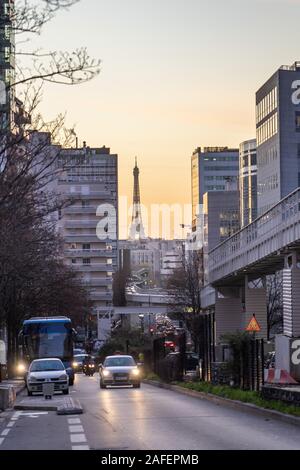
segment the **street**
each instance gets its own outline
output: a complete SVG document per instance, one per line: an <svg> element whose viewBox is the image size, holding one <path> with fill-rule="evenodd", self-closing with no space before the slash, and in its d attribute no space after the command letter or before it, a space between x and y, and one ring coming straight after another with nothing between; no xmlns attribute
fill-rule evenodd
<svg viewBox="0 0 300 470"><path fill-rule="evenodd" d="M140 389L120 388L100 390L98 373L93 377L88 377L78 374L70 396L80 400L84 410L83 415L67 416L59 416L53 411L10 411L0 415L0 450L100 450L187 450L226 450L300 449L300 428L296 426L246 412L239 411L207 401L181 395L175 392L144 385Z"/></svg>

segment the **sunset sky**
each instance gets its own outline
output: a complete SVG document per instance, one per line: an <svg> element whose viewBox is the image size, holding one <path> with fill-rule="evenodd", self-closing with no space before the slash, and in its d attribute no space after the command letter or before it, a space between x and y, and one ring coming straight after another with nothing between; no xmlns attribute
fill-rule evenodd
<svg viewBox="0 0 300 470"><path fill-rule="evenodd" d="M87 46L91 55L102 60L101 73L93 82L77 87L47 86L41 111L50 119L61 111L67 111L68 125L76 124L78 135L81 141L86 140L90 146L109 146L113 152L119 154L120 195L132 196L132 168L137 154L141 173L141 190L143 203L190 203L190 157L196 146L238 146L241 141L255 137L254 108L255 91L281 64L290 64L300 58L300 0L86 0L82 0L67 12L60 13L44 30L43 35L34 42L40 47L61 50Z"/></svg>

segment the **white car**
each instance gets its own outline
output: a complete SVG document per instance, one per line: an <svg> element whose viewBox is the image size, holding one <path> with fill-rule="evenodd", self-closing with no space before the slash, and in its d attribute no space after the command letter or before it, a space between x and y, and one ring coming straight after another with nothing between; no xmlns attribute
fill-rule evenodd
<svg viewBox="0 0 300 470"><path fill-rule="evenodd" d="M60 359L52 358L46 359L40 359L32 361L28 371L26 381L28 396L32 396L33 392L39 393L43 393L43 383L54 383L54 392L61 391L67 395L69 392L69 378L66 371L65 367Z"/></svg>

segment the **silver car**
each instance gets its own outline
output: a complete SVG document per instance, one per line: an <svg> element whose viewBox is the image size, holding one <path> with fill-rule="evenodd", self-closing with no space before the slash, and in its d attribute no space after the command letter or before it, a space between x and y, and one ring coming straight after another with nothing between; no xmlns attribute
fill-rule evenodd
<svg viewBox="0 0 300 470"><path fill-rule="evenodd" d="M115 386L131 385L135 388L140 388L140 371L137 366L137 365L132 356L124 355L115 355L113 356L108 356L100 367L99 373L100 375L100 388L106 388L108 385Z"/></svg>
<svg viewBox="0 0 300 470"><path fill-rule="evenodd" d="M69 378L66 371L65 367L60 359L52 358L48 359L40 359L32 361L28 371L26 381L28 396L32 396L33 392L39 393L43 393L43 384L48 383L54 383L54 392L62 391L64 395L69 393Z"/></svg>

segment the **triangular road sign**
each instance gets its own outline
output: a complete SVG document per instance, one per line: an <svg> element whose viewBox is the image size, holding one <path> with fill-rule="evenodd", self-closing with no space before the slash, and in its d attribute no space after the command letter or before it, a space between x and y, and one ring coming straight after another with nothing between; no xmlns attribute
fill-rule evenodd
<svg viewBox="0 0 300 470"><path fill-rule="evenodd" d="M256 318L254 313L246 329L246 331L253 332L258 332L262 329L261 328Z"/></svg>

